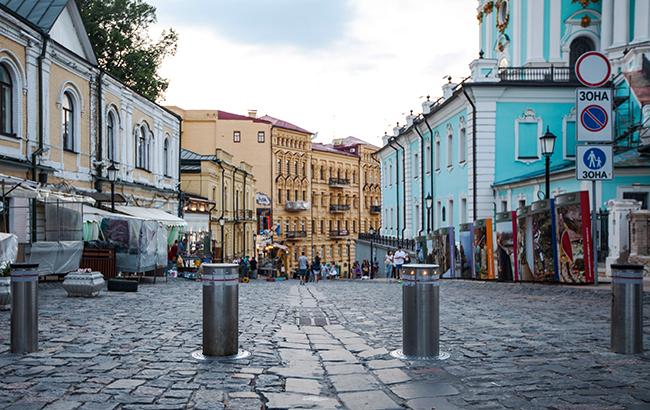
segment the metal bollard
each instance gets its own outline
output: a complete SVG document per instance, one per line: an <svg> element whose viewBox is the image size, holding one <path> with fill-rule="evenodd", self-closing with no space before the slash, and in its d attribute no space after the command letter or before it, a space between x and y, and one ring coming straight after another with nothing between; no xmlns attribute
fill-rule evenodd
<svg viewBox="0 0 650 410"><path fill-rule="evenodd" d="M239 314L238 309L238 291L239 277L237 264L202 264L202 280L203 284L203 356L233 356L238 354L238 336L239 332L238 325Z"/></svg>
<svg viewBox="0 0 650 410"><path fill-rule="evenodd" d="M612 264L612 294L611 317L611 350L616 353L627 354L635 354L643 352L643 306L642 302L643 294L643 266L637 265Z"/></svg>
<svg viewBox="0 0 650 410"><path fill-rule="evenodd" d="M11 352L20 354L25 353L29 353L38 351L38 271L37 273L38 264L26 264L20 263L11 265L11 289L12 293L11 316Z"/></svg>
<svg viewBox="0 0 650 410"><path fill-rule="evenodd" d="M403 282L402 290L403 302L403 344L402 355L406 358L429 359L441 358L439 342L439 265L410 264L403 266L401 278Z"/></svg>

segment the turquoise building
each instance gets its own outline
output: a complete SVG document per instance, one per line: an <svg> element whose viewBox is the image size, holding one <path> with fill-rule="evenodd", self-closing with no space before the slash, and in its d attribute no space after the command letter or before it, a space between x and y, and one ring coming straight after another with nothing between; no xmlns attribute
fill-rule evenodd
<svg viewBox="0 0 650 410"><path fill-rule="evenodd" d="M545 160L542 154L540 138L548 129L558 137L551 158L550 188L552 197L570 191L589 190L600 209L610 199L637 199L647 210L650 193L650 2L645 0L480 0L478 4L476 20L480 26L478 58L469 64L471 75L459 84L448 81L442 88L442 97L425 101L420 114L410 114L402 125L398 123L392 134L384 136L382 148L377 154L382 170L382 235L402 239L413 239L435 229L452 226L458 231L460 224L493 217L499 212L513 210L543 198L545 194ZM579 55L592 50L603 52L610 60L612 67L611 87L614 95L615 180L597 182L593 193L591 182L577 181L575 174L576 142L576 88L581 87L574 73L574 67ZM429 211L426 199L430 194L432 205Z"/></svg>

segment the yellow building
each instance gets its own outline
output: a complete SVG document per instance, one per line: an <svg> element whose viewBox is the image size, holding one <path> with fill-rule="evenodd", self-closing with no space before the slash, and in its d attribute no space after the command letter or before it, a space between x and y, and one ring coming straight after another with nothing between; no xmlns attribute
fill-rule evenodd
<svg viewBox="0 0 650 410"><path fill-rule="evenodd" d="M24 183L75 200L90 196L103 203L110 202L108 168L113 164L117 169L116 193L121 204L159 208L176 214L178 208L178 164L180 133L180 120L178 116L135 93L115 79L100 71L75 1L40 2L38 7L23 7L23 2L4 2L0 12L0 83L2 89L0 129L0 175L14 178L14 186ZM17 196L9 199L6 229L18 235L21 242L46 238L43 224L48 223L42 208L43 196L38 200Z"/></svg>
<svg viewBox="0 0 650 410"><path fill-rule="evenodd" d="M215 261L229 262L236 258L254 255L254 236L257 231L255 221L255 208L254 204L256 180L252 173L252 166L244 162L237 163L232 155L218 148L213 155L198 154L184 148L181 152L181 189L186 197L185 218L190 225L188 230L193 231L193 222L199 222L199 218L204 215L208 235L211 239L212 256Z"/></svg>

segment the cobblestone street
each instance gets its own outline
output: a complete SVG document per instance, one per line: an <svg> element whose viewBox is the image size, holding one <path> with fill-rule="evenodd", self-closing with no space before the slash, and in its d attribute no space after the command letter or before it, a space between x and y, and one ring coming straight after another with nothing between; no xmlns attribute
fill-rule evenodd
<svg viewBox="0 0 650 410"><path fill-rule="evenodd" d="M636 357L609 353L609 288L593 289L520 284L443 281L441 288L441 348L452 356L443 362L412 363L395 360L387 353L401 347L401 286L395 283L325 282L299 287L295 281L270 283L259 281L240 286L240 345L253 353L250 358L235 362L200 362L190 355L201 348L201 284L178 279L165 284L141 285L138 294L104 293L97 299L68 298L59 284L40 284L40 352L23 356L9 354L9 312L0 312L0 407L16 409L213 408L371 408L376 409L527 408L588 409L650 408L650 352ZM650 349L650 295L645 294L645 348Z"/></svg>

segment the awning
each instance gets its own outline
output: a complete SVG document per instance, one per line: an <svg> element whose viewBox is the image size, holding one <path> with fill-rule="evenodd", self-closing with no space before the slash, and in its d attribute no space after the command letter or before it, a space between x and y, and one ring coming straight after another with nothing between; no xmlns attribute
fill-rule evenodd
<svg viewBox="0 0 650 410"><path fill-rule="evenodd" d="M88 196L98 202L111 202L111 194L106 192L89 192L83 194ZM127 203L127 201L122 194L116 193L114 194L115 203Z"/></svg>
<svg viewBox="0 0 650 410"><path fill-rule="evenodd" d="M123 219L134 219L130 216L116 213L114 213L88 205L83 205L83 216L84 222L101 222L102 218Z"/></svg>
<svg viewBox="0 0 650 410"><path fill-rule="evenodd" d="M210 229L209 225L210 223L210 215L206 213L195 213L185 212L184 219L187 224L187 231L192 233L195 232L208 232Z"/></svg>
<svg viewBox="0 0 650 410"><path fill-rule="evenodd" d="M123 213L140 219L157 221L169 226L179 226L186 227L187 223L183 219L156 208L150 208L130 206L115 206L116 210Z"/></svg>

